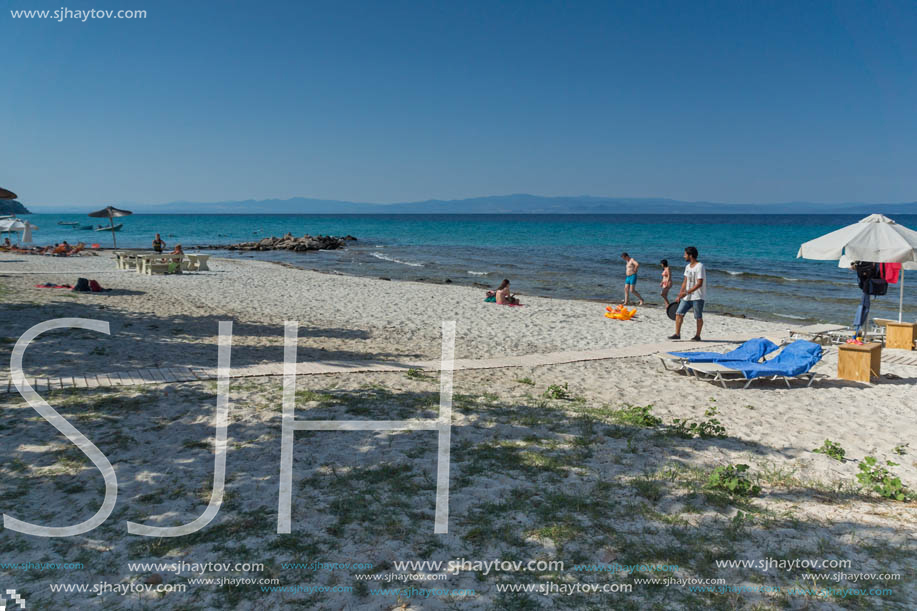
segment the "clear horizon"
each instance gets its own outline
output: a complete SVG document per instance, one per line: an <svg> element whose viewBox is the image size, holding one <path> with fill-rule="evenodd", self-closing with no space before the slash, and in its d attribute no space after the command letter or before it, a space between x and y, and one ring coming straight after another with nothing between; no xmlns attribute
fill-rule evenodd
<svg viewBox="0 0 917 611"><path fill-rule="evenodd" d="M18 193L26 207L95 207L126 202L142 204L304 198L381 203L465 199L500 193L536 193L548 198L584 192L596 197L660 198L729 203L905 203L917 200L917 78L917 8L910 2L889 2L874 6L821 3L736 6L732 3L580 3L573 7L524 3L440 5L409 2L339 5L242 2L219 8L168 1L131 8L111 0L70 2L68 9L145 9L145 19L56 20L13 17L11 10L60 9L60 3L12 0L2 14L6 44L2 125L7 145L0 152L0 184Z"/></svg>
<svg viewBox="0 0 917 611"><path fill-rule="evenodd" d="M328 198L308 198L300 196L292 196L288 198L266 198L249 200L257 203L273 201L284 202L299 199L310 201L325 201L346 204L368 205L384 207L390 205L424 203L428 201L450 203L459 203L490 198L507 198L516 196L565 199L588 198L616 200L669 200L675 203L691 203L733 206L771 205L776 206L796 204L818 206L895 205L914 205L916 210L904 214L917 214L917 200L896 202L815 202L797 200L781 202L758 202L752 203L679 200L675 198L582 195L570 196L545 196L528 193L517 193L501 195L485 195L453 200L446 200L435 198L405 202L357 202ZM145 214L151 213L147 208L165 207L170 205L181 204L218 205L249 201L248 200L200 201L177 200L169 202L143 203L139 202L109 202L105 205L139 206L144 209L138 213ZM63 205L47 204L30 204L25 207L34 213L63 214L80 213L90 205L80 204ZM277 214L296 214L287 212L281 212ZM173 210L166 214L176 214ZM262 212L254 212L251 214L262 214ZM92 204L98 206L104 204Z"/></svg>

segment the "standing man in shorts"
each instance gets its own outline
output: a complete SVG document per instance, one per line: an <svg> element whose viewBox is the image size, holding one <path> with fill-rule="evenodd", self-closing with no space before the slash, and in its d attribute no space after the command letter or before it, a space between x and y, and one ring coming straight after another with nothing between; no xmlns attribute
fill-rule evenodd
<svg viewBox="0 0 917 611"><path fill-rule="evenodd" d="M677 309L675 333L667 339L676 340L681 339L680 333L685 314L693 308L696 325L696 333L691 341L701 341L701 333L703 325L703 312L706 294L706 274L704 265L697 260L698 254L696 247L690 246L684 250L684 258L687 264L685 268L683 281L678 296L680 303Z"/></svg>
<svg viewBox="0 0 917 611"><path fill-rule="evenodd" d="M636 289L637 277L637 272L639 267L639 263L625 252L620 256L626 263L625 294L623 305L629 305L630 294L635 295L639 300L638 305L643 305L644 301Z"/></svg>

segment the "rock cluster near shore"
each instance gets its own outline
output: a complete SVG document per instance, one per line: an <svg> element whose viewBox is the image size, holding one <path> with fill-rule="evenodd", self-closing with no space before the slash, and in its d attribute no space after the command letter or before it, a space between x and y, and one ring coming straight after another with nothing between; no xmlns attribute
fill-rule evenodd
<svg viewBox="0 0 917 611"><path fill-rule="evenodd" d="M349 235L342 237L317 235L317 236L305 235L301 237L296 237L289 233L282 237L267 237L257 241L226 245L217 245L201 246L200 248L231 250L256 251L287 250L301 252L320 250L336 250L344 247L348 241L356 241L355 237Z"/></svg>

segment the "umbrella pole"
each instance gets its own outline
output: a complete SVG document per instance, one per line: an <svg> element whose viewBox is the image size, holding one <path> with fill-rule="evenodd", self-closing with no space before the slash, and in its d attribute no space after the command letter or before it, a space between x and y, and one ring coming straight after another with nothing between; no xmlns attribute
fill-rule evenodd
<svg viewBox="0 0 917 611"><path fill-rule="evenodd" d="M111 233L113 237L113 242L115 250L117 247L116 243L116 239L113 222L113 217L114 216L110 215L110 221Z"/></svg>
<svg viewBox="0 0 917 611"><path fill-rule="evenodd" d="M903 281L904 273L904 269L900 270L899 285L899 313L898 322L900 323L902 322L903 302L903 290L904 279Z"/></svg>

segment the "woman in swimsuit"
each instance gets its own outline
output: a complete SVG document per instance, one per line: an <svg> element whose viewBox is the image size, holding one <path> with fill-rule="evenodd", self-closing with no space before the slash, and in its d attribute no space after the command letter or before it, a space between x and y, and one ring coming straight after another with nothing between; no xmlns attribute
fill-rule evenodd
<svg viewBox="0 0 917 611"><path fill-rule="evenodd" d="M662 276L660 285L661 289L661 295L667 306L671 303L670 302L667 296L669 291L672 286L671 272L667 259L661 260L662 270Z"/></svg>
<svg viewBox="0 0 917 611"><path fill-rule="evenodd" d="M504 279L498 288L495 293L497 304L506 304L515 305L519 303L517 298L512 294L510 292L510 283L508 279Z"/></svg>

